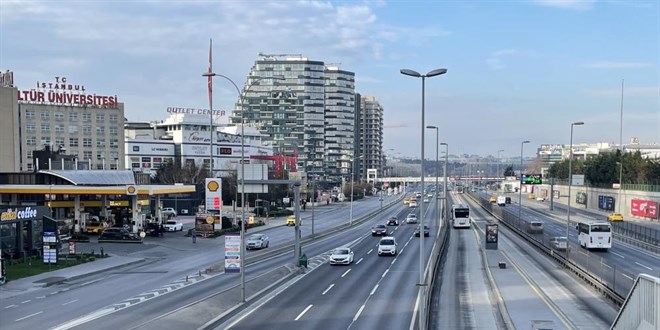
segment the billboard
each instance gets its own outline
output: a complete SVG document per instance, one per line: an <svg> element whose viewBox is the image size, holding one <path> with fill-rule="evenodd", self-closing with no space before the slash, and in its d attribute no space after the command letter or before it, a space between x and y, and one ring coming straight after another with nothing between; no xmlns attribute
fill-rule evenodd
<svg viewBox="0 0 660 330"><path fill-rule="evenodd" d="M542 178L541 174L533 174L527 175L523 174L522 176L521 183L524 184L542 184Z"/></svg>
<svg viewBox="0 0 660 330"><path fill-rule="evenodd" d="M241 267L240 250L241 240L240 236L236 233L225 233L225 273L236 273L241 272Z"/></svg>
<svg viewBox="0 0 660 330"><path fill-rule="evenodd" d="M650 200L632 199L631 202L631 214L637 216L654 219L658 219L658 212L657 214L658 207L658 203Z"/></svg>
<svg viewBox="0 0 660 330"><path fill-rule="evenodd" d="M206 210L215 210L220 212L220 218L222 215L222 183L221 178L205 178L205 202Z"/></svg>
<svg viewBox="0 0 660 330"><path fill-rule="evenodd" d="M598 195L598 205L599 209L611 211L614 211L615 199L614 197L602 195Z"/></svg>
<svg viewBox="0 0 660 330"><path fill-rule="evenodd" d="M587 203L587 194L583 192L578 192L576 196L576 203L579 204L586 205Z"/></svg>

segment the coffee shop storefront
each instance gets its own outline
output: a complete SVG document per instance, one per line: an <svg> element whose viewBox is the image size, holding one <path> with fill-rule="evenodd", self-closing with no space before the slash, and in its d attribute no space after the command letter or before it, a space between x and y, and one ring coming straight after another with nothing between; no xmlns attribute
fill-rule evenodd
<svg viewBox="0 0 660 330"><path fill-rule="evenodd" d="M0 208L0 247L3 258L13 258L39 254L42 247L43 226L42 222L43 216L50 216L50 210L44 206L20 206L16 207L4 207Z"/></svg>

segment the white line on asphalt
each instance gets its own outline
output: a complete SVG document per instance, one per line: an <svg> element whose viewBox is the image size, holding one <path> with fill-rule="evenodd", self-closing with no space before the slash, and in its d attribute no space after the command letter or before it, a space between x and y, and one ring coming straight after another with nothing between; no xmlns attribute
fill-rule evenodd
<svg viewBox="0 0 660 330"><path fill-rule="evenodd" d="M18 322L31 317L42 313L44 311L40 311L35 313L34 313L21 318L15 320L15 322Z"/></svg>
<svg viewBox="0 0 660 330"><path fill-rule="evenodd" d="M353 319L353 322L356 321L359 317L365 306L364 303L360 308L356 314Z"/></svg>
<svg viewBox="0 0 660 330"><path fill-rule="evenodd" d="M45 296L40 296L36 297L36 299L43 299L47 297Z"/></svg>
<svg viewBox="0 0 660 330"><path fill-rule="evenodd" d="M395 263L396 259L395 257L391 262L391 266L392 265Z"/></svg>
<svg viewBox="0 0 660 330"><path fill-rule="evenodd" d="M323 291L322 295L325 295L330 289L334 287L335 284L334 283L330 285L327 289Z"/></svg>
<svg viewBox="0 0 660 330"><path fill-rule="evenodd" d="M294 320L296 320L296 321L300 319L313 305L311 304L301 312Z"/></svg>
<svg viewBox="0 0 660 330"><path fill-rule="evenodd" d="M31 301L32 300L28 300L21 302L21 304L27 303Z"/></svg>
<svg viewBox="0 0 660 330"><path fill-rule="evenodd" d="M6 309L14 307L17 307L17 305L9 305L4 308Z"/></svg>
<svg viewBox="0 0 660 330"><path fill-rule="evenodd" d="M386 269L381 277L381 278L386 277L384 276L388 273L389 269L390 268Z"/></svg>
<svg viewBox="0 0 660 330"><path fill-rule="evenodd" d="M79 300L80 299L75 299L73 300L62 304L62 306L63 306L73 303Z"/></svg>
<svg viewBox="0 0 660 330"><path fill-rule="evenodd" d="M379 284L376 284L372 290L370 294L371 295L373 295L379 286Z"/></svg>
<svg viewBox="0 0 660 330"><path fill-rule="evenodd" d="M351 270L352 269L349 269L345 271L341 276L342 278L348 274Z"/></svg>
<svg viewBox="0 0 660 330"><path fill-rule="evenodd" d="M638 262L635 262L636 264L647 269L652 271L653 269Z"/></svg>
<svg viewBox="0 0 660 330"><path fill-rule="evenodd" d="M612 269L612 267L605 263L602 263L602 265L603 265L611 269Z"/></svg>
<svg viewBox="0 0 660 330"><path fill-rule="evenodd" d="M633 278L625 274L622 274L623 276L631 280L635 280Z"/></svg>
<svg viewBox="0 0 660 330"><path fill-rule="evenodd" d="M367 253L368 254L370 254L373 250L374 249L370 249Z"/></svg>
<svg viewBox="0 0 660 330"><path fill-rule="evenodd" d="M360 258L356 263L356 265L360 263L363 259L364 258Z"/></svg>
<svg viewBox="0 0 660 330"><path fill-rule="evenodd" d="M610 253L614 254L620 257L625 259L626 258L622 255L615 252L610 251Z"/></svg>

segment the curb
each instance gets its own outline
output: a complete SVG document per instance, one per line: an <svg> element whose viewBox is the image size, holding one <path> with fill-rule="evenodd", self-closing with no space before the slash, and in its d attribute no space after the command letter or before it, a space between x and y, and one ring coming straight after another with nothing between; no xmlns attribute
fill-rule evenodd
<svg viewBox="0 0 660 330"><path fill-rule="evenodd" d="M144 257L139 259L131 261L120 265L116 265L98 269L88 272L81 274L68 277L64 277L57 280L44 283L41 285L37 285L35 286L43 288L47 287L64 282L69 281L75 280L83 278L105 272L112 269L119 269L141 263L145 261Z"/></svg>

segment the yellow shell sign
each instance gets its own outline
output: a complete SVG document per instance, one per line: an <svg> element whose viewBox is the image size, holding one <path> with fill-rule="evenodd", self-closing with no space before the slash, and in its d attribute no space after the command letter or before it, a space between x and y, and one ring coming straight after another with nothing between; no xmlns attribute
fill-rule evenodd
<svg viewBox="0 0 660 330"><path fill-rule="evenodd" d="M127 195L136 195L137 193L137 188L135 186L131 185L129 185L128 187L127 185L126 191Z"/></svg>
<svg viewBox="0 0 660 330"><path fill-rule="evenodd" d="M218 190L219 188L220 187L218 182L214 180L210 180L207 184L207 189L210 191L214 192Z"/></svg>

